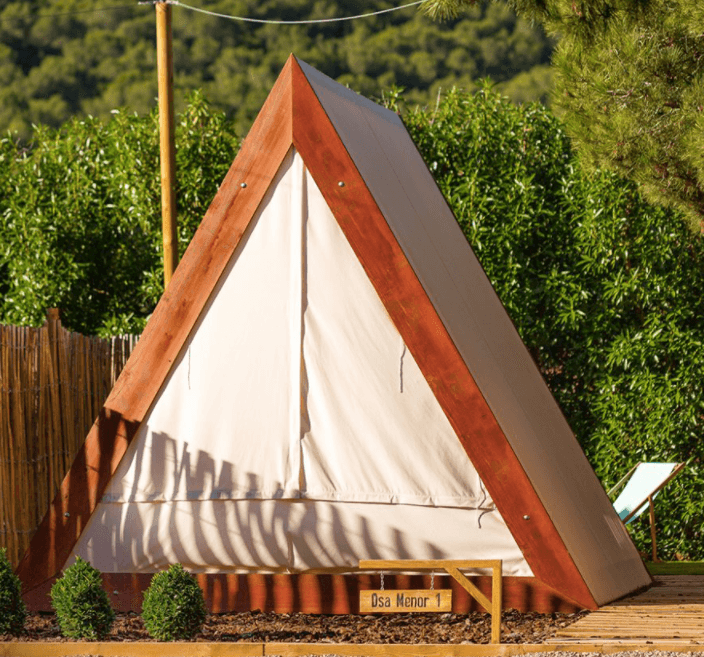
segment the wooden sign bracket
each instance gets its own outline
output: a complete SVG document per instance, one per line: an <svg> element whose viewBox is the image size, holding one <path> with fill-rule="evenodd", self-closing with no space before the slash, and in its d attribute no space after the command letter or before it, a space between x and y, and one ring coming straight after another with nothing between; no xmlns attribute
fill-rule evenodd
<svg viewBox="0 0 704 657"><path fill-rule="evenodd" d="M402 570L407 571L430 570L444 570L450 575L484 608L491 613L492 623L491 644L500 644L502 596L502 560L363 560L358 563L360 569L381 570ZM468 569L492 569L492 596L490 601L461 571Z"/></svg>

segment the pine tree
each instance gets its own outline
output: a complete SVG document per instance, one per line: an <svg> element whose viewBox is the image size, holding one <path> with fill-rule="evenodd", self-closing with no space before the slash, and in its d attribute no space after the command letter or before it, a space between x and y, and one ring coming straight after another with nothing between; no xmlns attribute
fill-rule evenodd
<svg viewBox="0 0 704 657"><path fill-rule="evenodd" d="M564 116L568 129L586 163L596 167L609 168L638 182L650 201L683 209L697 227L704 225L704 4L699 0L508 0L519 14L542 23L548 32L560 37L553 59L555 73L554 105ZM449 16L472 4L472 0L427 0L424 6L429 14L442 18Z"/></svg>

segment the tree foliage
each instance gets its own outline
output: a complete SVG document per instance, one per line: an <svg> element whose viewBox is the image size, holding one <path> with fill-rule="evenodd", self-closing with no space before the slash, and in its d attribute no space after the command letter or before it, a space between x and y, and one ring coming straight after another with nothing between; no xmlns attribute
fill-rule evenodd
<svg viewBox="0 0 704 657"><path fill-rule="evenodd" d="M554 60L557 77L556 102L587 163L593 166L609 167L637 181L652 201L680 208L687 213L698 230L704 220L704 69L704 12L697 21L688 19L688 8L694 8L695 2L686 0L666 2L651 2L640 12L627 5L615 11L614 15L582 30L571 30L562 40Z"/></svg>
<svg viewBox="0 0 704 657"><path fill-rule="evenodd" d="M471 90L479 78L489 77L517 100L546 98L550 83L549 60L551 43L540 30L519 19L507 8L484 0L461 19L440 25L419 14L414 8L358 20L314 25L281 25L241 23L173 7L173 44L177 109L183 109L185 97L194 89L202 89L216 108L227 112L241 135L245 133L291 51L331 77L368 96L380 96L381 90L393 85L405 87L413 102L434 102L439 89L459 85ZM23 138L29 138L34 123L57 127L72 117L92 115L106 120L113 108L126 107L141 114L149 113L157 95L154 6L92 0L0 0L0 130L18 131ZM275 0L194 0L190 4L220 13L261 19L303 20L355 15L396 6L388 0L296 2Z"/></svg>
<svg viewBox="0 0 704 657"><path fill-rule="evenodd" d="M60 307L65 325L84 334L139 333L163 291L158 119L154 112L144 117L117 111L106 124L94 118L74 119L60 129L37 128L28 148L7 137L0 142L0 317L3 322L25 325L42 325L47 307ZM232 125L221 112L213 112L200 94L194 94L176 123L179 248L183 252L230 165L239 144Z"/></svg>
<svg viewBox="0 0 704 657"><path fill-rule="evenodd" d="M555 75L554 105L565 119L568 132L574 139L588 166L611 169L637 182L649 200L683 210L699 230L704 220L704 43L704 5L697 0L508 0L509 5L527 19L542 23L549 33L560 36L553 60ZM439 17L456 16L463 7L473 7L473 0L427 0L425 7L430 14Z"/></svg>

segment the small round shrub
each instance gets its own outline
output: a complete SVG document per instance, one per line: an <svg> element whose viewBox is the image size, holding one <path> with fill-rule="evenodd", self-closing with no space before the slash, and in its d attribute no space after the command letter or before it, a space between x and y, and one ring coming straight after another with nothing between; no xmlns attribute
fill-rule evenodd
<svg viewBox="0 0 704 657"><path fill-rule="evenodd" d="M207 615L202 591L194 577L183 569L182 564L174 564L167 570L154 575L149 586L144 595L142 614L145 627L150 635L160 641L167 641L191 639L200 631Z"/></svg>
<svg viewBox="0 0 704 657"><path fill-rule="evenodd" d="M52 586L51 593L52 602L62 634L67 637L93 640L104 638L109 632L115 617L106 593L103 588L99 571L78 556L75 563L64 571L63 576Z"/></svg>
<svg viewBox="0 0 704 657"><path fill-rule="evenodd" d="M19 579L14 573L6 554L6 548L0 548L0 635L7 634L18 635L23 631L26 615L26 609L21 597L21 584Z"/></svg>

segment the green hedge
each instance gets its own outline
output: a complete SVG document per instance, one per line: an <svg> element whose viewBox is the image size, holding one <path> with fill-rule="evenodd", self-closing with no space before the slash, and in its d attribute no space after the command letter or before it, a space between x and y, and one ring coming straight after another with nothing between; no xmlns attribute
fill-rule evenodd
<svg viewBox="0 0 704 657"><path fill-rule="evenodd" d="M203 593L199 586L195 577L185 570L181 564L172 564L167 570L156 573L152 578L149 588L145 591L143 603L142 615L145 627L150 636L160 641L191 640L201 631L207 615Z"/></svg>
<svg viewBox="0 0 704 657"><path fill-rule="evenodd" d="M75 563L65 570L62 575L53 585L50 591L51 600L62 635L69 638L93 640L102 639L108 635L115 619L115 614L111 606L106 592L103 588L100 572L78 556Z"/></svg>
<svg viewBox="0 0 704 657"><path fill-rule="evenodd" d="M46 307L61 307L64 326L81 333L105 335L140 332L163 291L158 117L156 113L143 117L116 110L111 121L105 124L91 118L71 121L58 130L38 127L28 149L9 136L0 141L0 319L2 323L40 326L44 320ZM221 112L213 112L201 94L194 94L176 124L179 248L183 252L226 173L240 144L232 125Z"/></svg>
<svg viewBox="0 0 704 657"><path fill-rule="evenodd" d="M7 557L6 548L0 548L0 637L4 635L19 635L23 633L26 616L26 608L21 596L21 583L18 577L14 574L12 566Z"/></svg>

